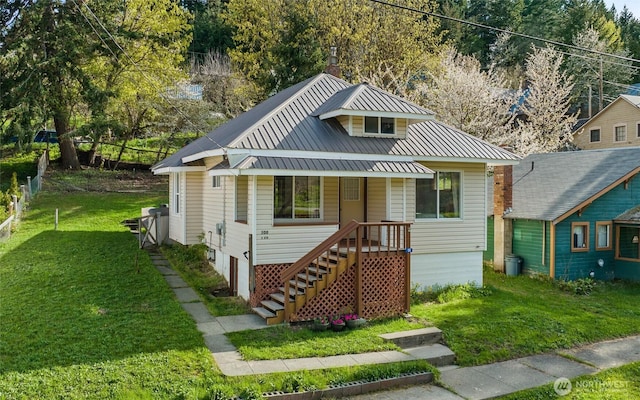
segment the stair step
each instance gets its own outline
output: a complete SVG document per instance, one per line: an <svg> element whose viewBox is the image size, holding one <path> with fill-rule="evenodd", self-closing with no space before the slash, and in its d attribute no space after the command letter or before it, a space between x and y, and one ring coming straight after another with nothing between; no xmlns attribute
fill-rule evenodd
<svg viewBox="0 0 640 400"><path fill-rule="evenodd" d="M265 319L272 318L276 317L276 314L270 311L263 307L256 307L251 309L261 317Z"/></svg>
<svg viewBox="0 0 640 400"><path fill-rule="evenodd" d="M326 269L333 268L335 268L338 264L338 262L331 260L317 260L313 262L310 265Z"/></svg>
<svg viewBox="0 0 640 400"><path fill-rule="evenodd" d="M263 300L265 301L261 301L261 303L265 309L266 309L274 313L276 313L279 311L284 310L284 309L283 305L271 300Z"/></svg>
<svg viewBox="0 0 640 400"><path fill-rule="evenodd" d="M422 359L437 367L449 366L455 363L455 354L448 347L438 343L429 345L402 349L403 351L419 359Z"/></svg>
<svg viewBox="0 0 640 400"><path fill-rule="evenodd" d="M309 267L309 272L315 274L316 276L320 275L324 275L329 273L327 268L323 267Z"/></svg>
<svg viewBox="0 0 640 400"><path fill-rule="evenodd" d="M426 328L397 332L386 334L382 334L379 336L386 341L390 341L402 348L408 348L433 344L442 341L442 333L440 329L433 327Z"/></svg>
<svg viewBox="0 0 640 400"><path fill-rule="evenodd" d="M290 297L294 297L297 295L302 295L304 294L304 290L296 289L292 284L289 288L289 295ZM284 287L280 287L279 289L282 294L284 295L285 289Z"/></svg>
<svg viewBox="0 0 640 400"><path fill-rule="evenodd" d="M304 290L308 288L310 286L305 282L304 282L296 280L290 280L290 286L294 287L295 289L296 287L299 289L299 293L301 291L303 292L298 294L304 294Z"/></svg>
<svg viewBox="0 0 640 400"><path fill-rule="evenodd" d="M273 293L271 294L270 295L271 299L283 305L284 305L286 301L283 293ZM292 300L290 296L288 300L289 301L291 301Z"/></svg>
<svg viewBox="0 0 640 400"><path fill-rule="evenodd" d="M316 276L309 273L308 277L306 273L301 273L297 275L298 278L303 281L309 281L307 282L312 283L315 281L320 279Z"/></svg>

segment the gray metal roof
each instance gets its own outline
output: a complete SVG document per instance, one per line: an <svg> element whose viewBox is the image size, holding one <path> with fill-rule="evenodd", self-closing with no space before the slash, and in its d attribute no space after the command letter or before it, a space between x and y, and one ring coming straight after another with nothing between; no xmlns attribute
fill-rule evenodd
<svg viewBox="0 0 640 400"><path fill-rule="evenodd" d="M612 184L640 167L640 147L552 153L530 155L522 160L519 165L513 166L513 212L505 216L508 218L552 221L605 190L610 188Z"/></svg>
<svg viewBox="0 0 640 400"><path fill-rule="evenodd" d="M342 90L335 94L316 110L312 115L317 116L334 111L341 110L364 111L377 111L395 113L404 113L431 116L435 115L435 113L401 98L379 89L366 83L362 83Z"/></svg>
<svg viewBox="0 0 640 400"><path fill-rule="evenodd" d="M639 108L640 108L640 96L631 95L625 94L621 94L620 97L626 100L633 105Z"/></svg>
<svg viewBox="0 0 640 400"><path fill-rule="evenodd" d="M300 158L253 156L249 156L233 168L244 169L290 170L296 171L349 172L356 172L363 173L363 177L368 173L382 173L401 176L408 176L430 174L435 172L417 162L409 161L394 161L360 160L322 159L312 158Z"/></svg>
<svg viewBox="0 0 640 400"><path fill-rule="evenodd" d="M152 169L185 166L182 159L205 151L222 148L263 149L360 154L375 154L413 156L420 159L459 158L474 160L516 161L520 159L510 152L434 120L409 125L406 139L391 138L351 137L334 118L322 120L317 116L317 110L328 107L326 103L335 95L331 102L344 104L350 91L362 91L348 103L353 107L367 107L371 110L386 109L403 109L407 112L431 113L369 85L354 86L329 74L320 74L284 90L183 148L173 155L155 165Z"/></svg>

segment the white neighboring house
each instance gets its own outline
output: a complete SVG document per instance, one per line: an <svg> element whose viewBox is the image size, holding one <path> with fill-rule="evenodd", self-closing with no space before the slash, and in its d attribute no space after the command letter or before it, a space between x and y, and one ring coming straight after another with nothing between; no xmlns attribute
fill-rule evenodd
<svg viewBox="0 0 640 400"><path fill-rule="evenodd" d="M410 283L426 286L473 282L482 284L482 255L486 247L486 166L518 164L516 155L437 121L432 112L365 83L353 85L325 72L286 89L185 147L152 167L154 174L169 174L170 210L169 239L184 244L199 243L203 234L215 257L215 268L225 276L234 292L247 299L271 322L309 318L321 312L325 315L344 307L356 309L366 315L380 315L390 312L379 309L386 299L362 299L374 292L387 293L388 286L401 285L406 300ZM396 236L404 241L396 244L404 258L395 265L411 273L392 278L396 270L381 272L381 281L375 283L374 272L341 273L371 256L374 251L358 254L357 262L346 257L346 269L333 277L321 260L311 264L315 278L310 279L308 268L295 273L289 268L321 245L331 236L338 239L330 247L334 249L348 238L360 237L370 245L389 246ZM289 309L284 294L291 287L281 278L306 274L306 281L322 278L323 282L305 302L314 304L305 306L301 300ZM353 220L361 223L357 231L335 234ZM388 255L374 262L378 271L395 261ZM291 303L302 295L291 292ZM346 278L357 283L338 283ZM349 293L354 284L356 294Z"/></svg>

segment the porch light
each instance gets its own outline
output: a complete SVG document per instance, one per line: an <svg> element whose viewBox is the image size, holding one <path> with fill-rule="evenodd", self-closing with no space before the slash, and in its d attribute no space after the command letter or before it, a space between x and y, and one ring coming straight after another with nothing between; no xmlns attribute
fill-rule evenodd
<svg viewBox="0 0 640 400"><path fill-rule="evenodd" d="M639 239L638 235L634 235L632 239L632 243L636 244L639 243Z"/></svg>
<svg viewBox="0 0 640 400"><path fill-rule="evenodd" d="M598 259L597 263L599 267L603 267L604 265L604 260L602 259Z"/></svg>

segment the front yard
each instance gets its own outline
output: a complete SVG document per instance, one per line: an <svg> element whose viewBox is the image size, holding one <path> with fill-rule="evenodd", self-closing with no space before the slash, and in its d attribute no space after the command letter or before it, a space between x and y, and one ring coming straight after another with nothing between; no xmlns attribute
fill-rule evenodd
<svg viewBox="0 0 640 400"><path fill-rule="evenodd" d="M66 192L78 182L60 187L61 192L41 191L10 241L0 246L0 399L53 398L96 398L201 399L244 394L245 398L257 398L259 393L290 388L321 388L331 384L394 374L403 371L423 371L431 368L423 362L230 378L220 374L194 322L176 302L169 287L151 263L147 253L137 248L137 240L119 221L140 215L140 208L167 202L165 192L144 193ZM456 287L440 291L440 302L422 302L412 307L413 321L399 319L373 322L369 327L342 332L312 332L305 328L275 328L229 335L248 359L305 357L373 351L388 348L376 337L379 333L408 329L430 323L442 329L448 346L457 354L459 365L476 365L574 346L600 340L640 333L639 283L598 283L590 295L578 295L564 291L554 282L526 277L508 277L486 270L484 288ZM214 314L245 312L243 306L214 301L208 306ZM637 363L612 375L624 380L637 372ZM210 276L195 276L193 286L211 287ZM171 253L172 261L183 263L179 250ZM60 214L58 230L54 230L55 209ZM531 392L529 399L545 395Z"/></svg>

